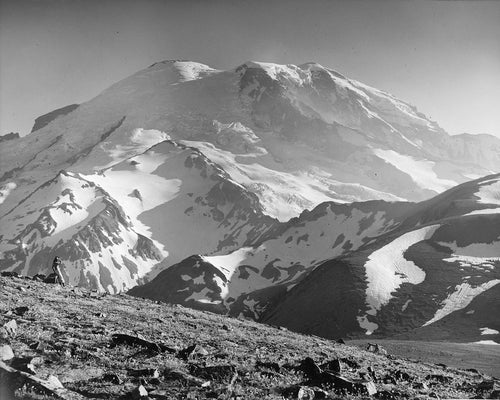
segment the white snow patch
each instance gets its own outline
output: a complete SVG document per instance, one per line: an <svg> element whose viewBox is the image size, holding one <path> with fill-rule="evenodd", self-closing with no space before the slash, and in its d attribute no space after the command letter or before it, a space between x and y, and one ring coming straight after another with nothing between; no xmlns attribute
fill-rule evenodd
<svg viewBox="0 0 500 400"><path fill-rule="evenodd" d="M435 162L427 160L418 160L411 156L403 155L391 150L374 149L373 153L384 160L410 176L416 184L422 188L433 190L440 193L458 184L456 182L447 179L439 178L434 170Z"/></svg>
<svg viewBox="0 0 500 400"><path fill-rule="evenodd" d="M492 345L500 345L500 343L498 343L492 340L480 340L482 341L472 342L472 344Z"/></svg>
<svg viewBox="0 0 500 400"><path fill-rule="evenodd" d="M210 263L220 270L225 276L229 280L230 280L236 269L242 261L246 259L248 254L253 250L251 247L243 247L228 255L216 256L208 256L203 258L206 262Z"/></svg>
<svg viewBox="0 0 500 400"><path fill-rule="evenodd" d="M440 245L450 248L452 252L452 254L450 258L443 259L443 261L452 262L459 262L461 267L465 267L478 266L490 268L494 268L494 265L490 263L500 261L500 241L495 241L491 243L474 243L463 247L459 247L456 242L439 242Z"/></svg>
<svg viewBox="0 0 500 400"><path fill-rule="evenodd" d="M404 283L419 284L425 279L425 272L412 262L405 259L404 254L409 247L419 242L430 238L440 225L432 225L406 233L385 246L373 252L369 257L365 265L368 283L366 294L369 307L368 314L372 315L376 315L377 311L393 297L391 293L395 291Z"/></svg>
<svg viewBox="0 0 500 400"><path fill-rule="evenodd" d="M500 283L500 279L495 279L473 288L469 283L463 283L456 286L454 292L448 295L448 297L441 303L442 307L437 310L433 318L425 323L423 326L429 325L443 318L451 313L464 308L468 306L474 299L476 297L482 293Z"/></svg>
<svg viewBox="0 0 500 400"><path fill-rule="evenodd" d="M15 182L8 182L0 188L0 204L2 204L8 196L17 186Z"/></svg>
<svg viewBox="0 0 500 400"><path fill-rule="evenodd" d="M366 331L365 334L367 335L371 335L377 328L378 330L378 325L375 323L368 321L367 317L368 316L364 315L362 316L358 316L357 319L358 322L360 327Z"/></svg>
<svg viewBox="0 0 500 400"><path fill-rule="evenodd" d="M409 304L409 303L413 300L409 299L403 304L401 311L404 312L407 308Z"/></svg>
<svg viewBox="0 0 500 400"><path fill-rule="evenodd" d="M193 292L190 296L185 299L185 301L192 300L202 303L207 304L219 304L222 302L219 300L210 300L207 295L211 293L211 291L209 288L205 287L200 291L198 292Z"/></svg>
<svg viewBox="0 0 500 400"><path fill-rule="evenodd" d="M480 328L481 334L482 335L488 335L499 334L500 332L497 330L486 327L482 327L484 328Z"/></svg>

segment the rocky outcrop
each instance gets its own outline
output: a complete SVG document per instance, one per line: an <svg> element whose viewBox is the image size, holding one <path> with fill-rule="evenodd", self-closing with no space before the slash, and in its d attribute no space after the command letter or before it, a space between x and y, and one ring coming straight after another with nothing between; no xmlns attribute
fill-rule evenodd
<svg viewBox="0 0 500 400"><path fill-rule="evenodd" d="M35 122L31 132L32 133L44 127L57 118L68 114L77 108L80 104L72 104L67 106L54 110L35 119Z"/></svg>
<svg viewBox="0 0 500 400"><path fill-rule="evenodd" d="M3 142L10 140L18 139L20 137L19 133L15 132L13 132L0 136L0 143Z"/></svg>

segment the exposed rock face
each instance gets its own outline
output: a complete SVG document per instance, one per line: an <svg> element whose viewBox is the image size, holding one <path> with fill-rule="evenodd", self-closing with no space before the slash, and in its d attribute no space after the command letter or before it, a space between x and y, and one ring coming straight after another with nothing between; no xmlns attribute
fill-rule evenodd
<svg viewBox="0 0 500 400"><path fill-rule="evenodd" d="M35 122L31 132L32 133L44 127L57 118L68 114L74 110L80 105L77 104L73 104L54 110L35 119Z"/></svg>
<svg viewBox="0 0 500 400"><path fill-rule="evenodd" d="M389 336L399 334L403 337L425 340L443 340L474 342L485 340L500 341L498 316L493 317L489 310L500 305L499 242L500 204L497 197L500 175L494 175L462 185L426 202L416 204L413 209L395 229L382 235L353 252L325 262L317 268L301 283L287 292L281 302L262 316L264 321L274 324L281 324L295 330L330 337L346 334ZM491 327L492 331L477 327ZM309 312L311 308L315 310L314 316Z"/></svg>
<svg viewBox="0 0 500 400"><path fill-rule="evenodd" d="M9 269L29 275L49 272L52 259L57 254L63 261L62 271L66 283L117 293L141 283L147 274L155 275L163 269L189 255L194 247L204 252L226 251L254 242L276 224L275 220L264 215L257 196L232 181L228 174L196 149L167 140L153 146L146 151L97 174L86 175L65 171L43 184L2 217L3 265ZM153 234L136 229L144 222L151 228ZM155 169L144 171L143 166L157 163ZM164 217L170 221L165 227ZM100 151L92 148L89 153Z"/></svg>
<svg viewBox="0 0 500 400"><path fill-rule="evenodd" d="M243 315L272 324L282 325L296 331L333 338L341 336L371 334L380 336L407 335L412 338L439 340L443 338L473 342L483 339L498 340L499 319L488 311L491 305L500 304L498 263L500 202L498 198L500 179L498 174L463 184L427 201L419 203L387 203L380 201L342 205L327 203L267 232L255 246L242 248L230 254L219 256L193 256L172 267L144 286L132 289L131 294L233 315ZM478 330L477 326L484 326L491 329Z"/></svg>
<svg viewBox="0 0 500 400"><path fill-rule="evenodd" d="M10 132L10 133L0 136L0 143L5 141L17 139L20 137L19 133L15 132Z"/></svg>

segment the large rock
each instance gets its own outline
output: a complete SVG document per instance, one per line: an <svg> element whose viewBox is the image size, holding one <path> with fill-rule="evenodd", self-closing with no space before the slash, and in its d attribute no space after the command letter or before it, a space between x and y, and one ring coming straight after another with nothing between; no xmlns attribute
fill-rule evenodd
<svg viewBox="0 0 500 400"><path fill-rule="evenodd" d="M14 353L10 345L4 344L2 345L0 345L0 361L6 361L10 360L14 358Z"/></svg>
<svg viewBox="0 0 500 400"><path fill-rule="evenodd" d="M5 331L9 337L13 338L16 336L17 332L17 328L18 328L17 324L15 320L12 320L3 325L3 327Z"/></svg>

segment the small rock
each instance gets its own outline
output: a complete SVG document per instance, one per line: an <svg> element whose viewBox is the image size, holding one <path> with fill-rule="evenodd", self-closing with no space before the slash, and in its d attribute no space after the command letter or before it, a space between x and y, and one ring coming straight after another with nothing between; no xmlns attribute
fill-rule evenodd
<svg viewBox="0 0 500 400"><path fill-rule="evenodd" d="M106 373L108 374L104 374L101 378L101 380L105 382L109 382L115 384L121 384L122 382L118 375L117 375L113 373Z"/></svg>
<svg viewBox="0 0 500 400"><path fill-rule="evenodd" d="M147 380L150 385L157 386L161 384L161 382L159 378L151 378Z"/></svg>
<svg viewBox="0 0 500 400"><path fill-rule="evenodd" d="M37 341L38 342L34 342L29 345L29 348L33 350L41 351L45 350L46 346L43 342Z"/></svg>
<svg viewBox="0 0 500 400"><path fill-rule="evenodd" d="M312 387L313 391L314 389L315 399L324 399L329 398L329 394L326 390L316 387Z"/></svg>
<svg viewBox="0 0 500 400"><path fill-rule="evenodd" d="M42 274L37 274L32 277L33 282L34 281L37 281L42 282L46 279L46 275Z"/></svg>
<svg viewBox="0 0 500 400"><path fill-rule="evenodd" d="M370 366L367 369L369 375L374 382L377 382L378 380L375 370Z"/></svg>
<svg viewBox="0 0 500 400"><path fill-rule="evenodd" d="M387 355L387 351L381 346L377 344L369 343L368 342L366 350L370 352L377 353L375 354Z"/></svg>
<svg viewBox="0 0 500 400"><path fill-rule="evenodd" d="M342 373L341 372L341 367L340 360L336 359L329 361L326 363L321 365L321 369L326 370L324 371L328 371L338 374Z"/></svg>
<svg viewBox="0 0 500 400"><path fill-rule="evenodd" d="M320 375L322 371L320 367L316 364L312 358L308 357L301 361L301 363L299 369L304 373L305 377L309 379L313 379Z"/></svg>
<svg viewBox="0 0 500 400"><path fill-rule="evenodd" d="M418 382L413 385L413 386L415 389L422 390L427 390L429 389L428 385L424 382Z"/></svg>
<svg viewBox="0 0 500 400"><path fill-rule="evenodd" d="M360 367L359 363L356 362L356 361L346 358L341 358L341 361L349 367L349 368L354 369L359 369Z"/></svg>
<svg viewBox="0 0 500 400"><path fill-rule="evenodd" d="M58 278L57 274L53 273L52 273L47 276L46 277L43 281L45 283L47 283L54 284L58 282Z"/></svg>
<svg viewBox="0 0 500 400"><path fill-rule="evenodd" d="M341 344L345 344L345 341L341 338L340 338L336 340L336 343Z"/></svg>
<svg viewBox="0 0 500 400"><path fill-rule="evenodd" d="M28 307L24 306L19 306L21 307L17 307L12 310L14 313L22 317L29 309Z"/></svg>
<svg viewBox="0 0 500 400"><path fill-rule="evenodd" d="M128 373L131 376L142 377L146 377L159 378L160 374L158 369L150 368L146 368L148 369L133 370L129 370Z"/></svg>
<svg viewBox="0 0 500 400"><path fill-rule="evenodd" d="M308 387L303 386L301 387L300 387L298 391L297 398L299 400L312 400L315 398L315 394L314 390Z"/></svg>
<svg viewBox="0 0 500 400"><path fill-rule="evenodd" d="M10 365L11 367L24 372L34 375L36 374L34 363L32 361L36 358L30 357L16 357L11 361Z"/></svg>
<svg viewBox="0 0 500 400"><path fill-rule="evenodd" d="M407 382L412 380L412 378L409 374L405 372L400 370L396 370L393 374L394 378L398 381L405 381Z"/></svg>
<svg viewBox="0 0 500 400"><path fill-rule="evenodd" d="M22 287L23 286L18 286L17 289L22 292L26 292L26 288Z"/></svg>
<svg viewBox="0 0 500 400"><path fill-rule="evenodd" d="M332 385L337 392L369 396L376 394L377 390L375 385L373 381L359 380L350 380L339 375L327 372L322 372L313 382L317 384L324 385L322 384Z"/></svg>
<svg viewBox="0 0 500 400"><path fill-rule="evenodd" d="M201 346L197 344L192 344L194 345L189 346L186 348L181 350L177 352L177 357L185 361L201 357L206 357L209 353L206 349Z"/></svg>
<svg viewBox="0 0 500 400"><path fill-rule="evenodd" d="M133 400L137 400L146 398L148 396L148 392L147 391L142 384L136 388L130 393L130 398Z"/></svg>
<svg viewBox="0 0 500 400"><path fill-rule="evenodd" d="M223 326L222 324L222 329L226 331L231 331L231 329L228 325L224 324Z"/></svg>
<svg viewBox="0 0 500 400"><path fill-rule="evenodd" d="M56 376L52 375L50 375L47 380L47 382L51 384L53 387L58 388L64 388L64 387L60 381Z"/></svg>
<svg viewBox="0 0 500 400"><path fill-rule="evenodd" d="M1 345L0 346L0 361L5 361L10 360L15 357L12 349L9 345L5 344Z"/></svg>
<svg viewBox="0 0 500 400"><path fill-rule="evenodd" d="M397 384L397 383L396 379L392 376L391 375L387 375L382 379L383 383L388 384Z"/></svg>
<svg viewBox="0 0 500 400"><path fill-rule="evenodd" d="M3 325L3 327L9 337L13 338L16 336L17 332L17 324L15 320L12 320Z"/></svg>

